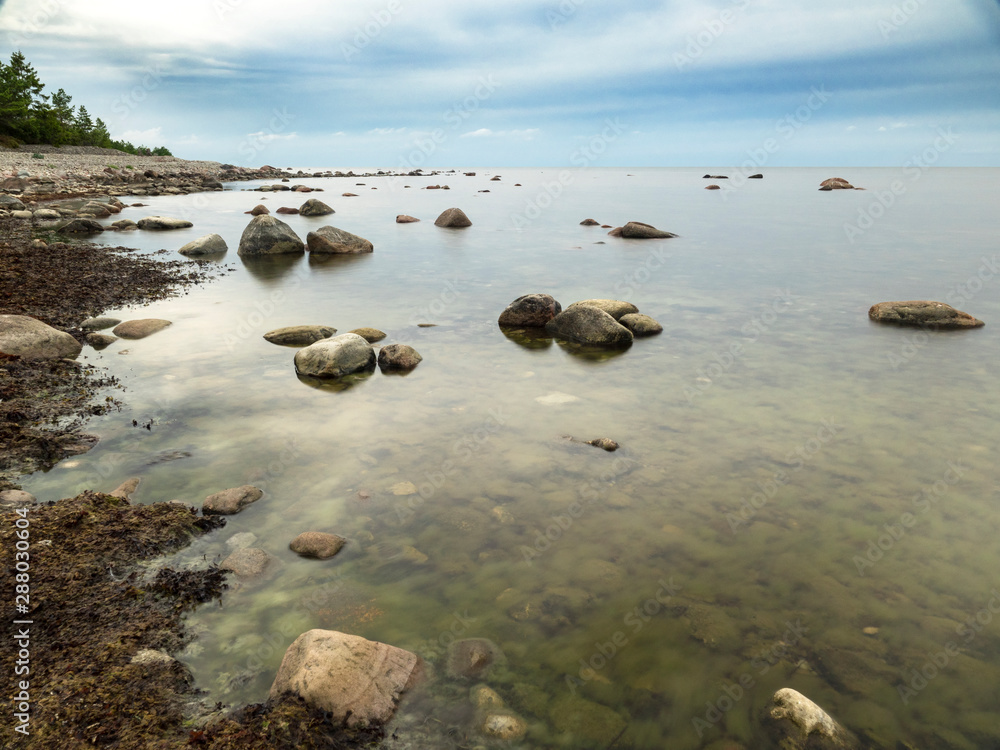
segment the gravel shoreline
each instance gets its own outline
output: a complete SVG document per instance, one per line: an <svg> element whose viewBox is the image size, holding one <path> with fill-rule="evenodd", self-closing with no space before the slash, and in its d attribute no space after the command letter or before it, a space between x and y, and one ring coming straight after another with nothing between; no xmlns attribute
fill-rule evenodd
<svg viewBox="0 0 1000 750"><path fill-rule="evenodd" d="M90 147L25 146L19 149L0 149L0 177L17 177L22 171L33 177L64 178L68 175L93 176L105 174L105 169L110 167L124 169L130 166L137 171L151 170L169 172L183 171L200 172L221 172L221 162L188 160L165 156L138 156L115 150ZM41 159L33 157L37 153L45 157Z"/></svg>

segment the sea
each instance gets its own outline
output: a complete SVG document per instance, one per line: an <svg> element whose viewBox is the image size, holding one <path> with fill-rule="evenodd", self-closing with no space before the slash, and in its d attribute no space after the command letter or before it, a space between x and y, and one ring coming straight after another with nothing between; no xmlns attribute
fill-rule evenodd
<svg viewBox="0 0 1000 750"><path fill-rule="evenodd" d="M104 234L98 241L182 260L175 250L203 234L220 233L230 251L205 263L217 278L161 301L104 314L173 321L167 330L80 357L119 379L122 409L91 420L86 429L101 438L93 451L21 480L42 501L143 477L135 502L185 501L198 508L211 493L252 483L264 497L163 563L186 569L217 564L242 545L262 548L276 559L263 580L240 582L187 618L192 640L180 655L210 704L264 702L287 645L310 628L337 630L411 650L424 658L429 679L402 700L390 727L398 747L653 748L763 748L774 746L765 718L777 689L798 690L873 748L1000 748L1000 368L1000 216L996 168L774 168L751 180L743 170L676 168L462 168L438 174L292 179L323 193L250 192L263 183L228 183L224 192L122 199L146 204L104 221L161 214L193 221L190 230ZM268 343L264 332L299 324L378 328L424 357L409 375L373 373L325 383L297 378L291 348ZM619 350L589 349L496 323L508 303L530 292L551 294L563 307L590 298L626 300L663 325L663 332ZM336 211L325 217L281 216L300 237L327 224L370 239L375 252L360 256L241 258L236 251L254 205L295 207L317 197ZM980 329L940 332L875 324L867 316L875 302L914 299L944 301L986 322ZM482 732L481 685L488 686L525 725L524 739L501 742ZM472 637L496 644L496 663L471 680L451 669L455 643ZM325 562L296 556L288 543L304 530L337 533L349 541L341 553ZM627 240L607 233L632 220L678 234L673 239ZM463 209L472 227L440 229L433 220L450 206ZM842 177L864 190L818 190L830 177ZM612 453L587 443L600 437L620 444ZM398 213L422 220L398 225Z"/></svg>

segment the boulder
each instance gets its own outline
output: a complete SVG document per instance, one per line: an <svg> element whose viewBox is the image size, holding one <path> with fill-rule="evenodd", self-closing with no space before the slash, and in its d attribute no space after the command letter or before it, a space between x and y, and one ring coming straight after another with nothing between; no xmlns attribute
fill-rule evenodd
<svg viewBox="0 0 1000 750"><path fill-rule="evenodd" d="M36 504L37 500L34 496L25 491L16 489L0 490L0 511L13 510L21 508L26 508Z"/></svg>
<svg viewBox="0 0 1000 750"><path fill-rule="evenodd" d="M299 350L293 359L297 374L321 378L335 378L357 372L373 370L377 359L374 350L370 343L357 334L348 333L319 341Z"/></svg>
<svg viewBox="0 0 1000 750"><path fill-rule="evenodd" d="M335 725L345 721L349 727L369 723L384 723L392 717L401 694L419 680L422 662L416 654L392 646L336 631L314 629L301 634L287 649L270 690L270 698L274 701L287 694L299 696L308 704L331 714L330 719Z"/></svg>
<svg viewBox="0 0 1000 750"><path fill-rule="evenodd" d="M104 231L104 227L93 219L79 218L71 220L56 229L56 231L66 234L90 234L99 233Z"/></svg>
<svg viewBox="0 0 1000 750"><path fill-rule="evenodd" d="M98 331L113 327L122 322L119 319L110 317L92 317L85 320L80 324L80 328L85 331Z"/></svg>
<svg viewBox="0 0 1000 750"><path fill-rule="evenodd" d="M860 746L856 738L825 712L822 708L800 693L789 688L782 688L775 693L765 710L764 723L778 745L785 750L843 750L858 748Z"/></svg>
<svg viewBox="0 0 1000 750"><path fill-rule="evenodd" d="M129 219L119 219L110 225L119 231L130 231L138 229L138 225L133 221Z"/></svg>
<svg viewBox="0 0 1000 750"><path fill-rule="evenodd" d="M972 328L984 326L984 322L975 318L969 314L958 310L944 303L931 301L893 301L874 304L869 310L868 315L871 320L882 323L928 328L936 330L948 330Z"/></svg>
<svg viewBox="0 0 1000 750"><path fill-rule="evenodd" d="M648 336L658 334L663 331L663 326L650 316L639 313L629 313L618 318L618 322L630 330L634 336Z"/></svg>
<svg viewBox="0 0 1000 750"><path fill-rule="evenodd" d="M276 214L291 215L295 215L299 214L299 209L295 208L287 207L281 207L276 210Z"/></svg>
<svg viewBox="0 0 1000 750"><path fill-rule="evenodd" d="M323 202L317 199L309 199L299 207L299 214L303 216L322 216L335 213L333 209Z"/></svg>
<svg viewBox="0 0 1000 750"><path fill-rule="evenodd" d="M452 642L448 648L446 663L446 671L450 676L458 678L474 678L478 679L486 675L494 664L501 664L505 662L505 658L499 647L493 641L483 638L470 638Z"/></svg>
<svg viewBox="0 0 1000 750"><path fill-rule="evenodd" d="M128 339L141 339L164 329L172 324L170 321L159 319L138 319L136 320L126 321L115 326L112 332L118 337Z"/></svg>
<svg viewBox="0 0 1000 750"><path fill-rule="evenodd" d="M188 228L193 226L192 222L171 217L159 216L150 216L142 219L138 222L138 228L142 230L161 231L165 231Z"/></svg>
<svg viewBox="0 0 1000 750"><path fill-rule="evenodd" d="M612 229L608 232L608 236L617 237L623 237L623 227L617 227Z"/></svg>
<svg viewBox="0 0 1000 750"><path fill-rule="evenodd" d="M232 488L210 495L204 500L202 508L203 515L231 515L240 512L244 507L257 501L263 496L263 491L251 485L245 485L237 488Z"/></svg>
<svg viewBox="0 0 1000 750"><path fill-rule="evenodd" d="M454 208L445 209L434 222L436 226L450 228L462 228L471 226L472 222L460 208Z"/></svg>
<svg viewBox="0 0 1000 750"><path fill-rule="evenodd" d="M238 252L239 256L249 256L300 253L304 250L304 243L288 225L271 215L262 215L253 218L243 232L240 240Z"/></svg>
<svg viewBox="0 0 1000 750"><path fill-rule="evenodd" d="M419 222L420 219L405 214L401 214L396 216L396 223L412 223Z"/></svg>
<svg viewBox="0 0 1000 750"><path fill-rule="evenodd" d="M634 305L625 301L605 299L589 299L573 303L568 309L579 306L585 306L595 308L603 311L609 314L617 321L625 315L638 313L638 308Z"/></svg>
<svg viewBox="0 0 1000 750"><path fill-rule="evenodd" d="M262 204L259 204L246 213L253 216L266 215L271 213L268 208Z"/></svg>
<svg viewBox="0 0 1000 750"><path fill-rule="evenodd" d="M21 211L26 209L25 204L15 197L11 195L4 194L0 194L0 210L17 211Z"/></svg>
<svg viewBox="0 0 1000 750"><path fill-rule="evenodd" d="M360 254L373 252L373 244L368 240L332 226L325 226L313 231L309 232L307 236L307 243L308 249L311 253L332 254Z"/></svg>
<svg viewBox="0 0 1000 750"><path fill-rule="evenodd" d="M595 220L591 218L588 218L580 222L580 225L585 226L600 226L600 223Z"/></svg>
<svg viewBox="0 0 1000 750"><path fill-rule="evenodd" d="M220 563L219 567L224 570L228 570L236 574L241 580L246 581L259 578L264 575L276 559L264 550L259 548L248 547L234 551Z"/></svg>
<svg viewBox="0 0 1000 750"><path fill-rule="evenodd" d="M521 296L509 304L501 314L498 320L499 325L505 327L543 327L552 319L562 311L561 304L548 294L534 293Z"/></svg>
<svg viewBox="0 0 1000 750"><path fill-rule="evenodd" d="M763 179L763 174L758 173L749 176L748 179Z"/></svg>
<svg viewBox="0 0 1000 750"><path fill-rule="evenodd" d="M229 249L224 239L218 234L208 234L190 242L181 247L178 251L181 254L188 256L198 256L224 253Z"/></svg>
<svg viewBox="0 0 1000 750"><path fill-rule="evenodd" d="M306 346L321 340L328 338L336 333L336 329L330 326L314 325L301 325L276 329L264 334L263 338L271 343L289 346Z"/></svg>
<svg viewBox="0 0 1000 750"><path fill-rule="evenodd" d="M345 544L347 540L337 535L328 533L311 531L299 534L290 544L289 548L294 552L305 557L327 559L337 554Z"/></svg>
<svg viewBox="0 0 1000 750"><path fill-rule="evenodd" d="M377 329L369 327L363 327L349 331L360 336L370 343L374 343L386 338L387 334Z"/></svg>
<svg viewBox="0 0 1000 750"><path fill-rule="evenodd" d="M82 345L68 333L56 329L32 317L17 315L0 315L0 352L10 355L16 355L26 359L42 359L75 358L82 350Z"/></svg>
<svg viewBox="0 0 1000 750"><path fill-rule="evenodd" d="M625 347L633 342L633 333L620 324L608 313L598 308L585 305L575 305L563 311L546 324L545 331L555 337L587 345Z"/></svg>
<svg viewBox="0 0 1000 750"><path fill-rule="evenodd" d="M625 224L622 228L622 232L621 237L629 239L646 239L669 238L677 237L677 235L672 233L660 230L651 225L639 222L632 221Z"/></svg>
<svg viewBox="0 0 1000 750"><path fill-rule="evenodd" d="M711 184L707 186L703 189L710 190L719 190L721 189L719 185L713 184Z"/></svg>
<svg viewBox="0 0 1000 750"><path fill-rule="evenodd" d="M377 362L380 370L413 370L422 360L421 355L410 346L403 344L392 344L382 348L378 355Z"/></svg>
<svg viewBox="0 0 1000 750"><path fill-rule="evenodd" d="M85 339L88 344L97 350L101 350L118 340L117 337L106 334L96 332L93 332L86 334Z"/></svg>

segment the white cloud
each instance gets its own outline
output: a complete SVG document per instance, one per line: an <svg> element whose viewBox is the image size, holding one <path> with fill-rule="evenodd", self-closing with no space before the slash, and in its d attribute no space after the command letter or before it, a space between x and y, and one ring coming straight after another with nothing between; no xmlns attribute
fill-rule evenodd
<svg viewBox="0 0 1000 750"><path fill-rule="evenodd" d="M258 132L247 134L246 138L255 142L262 143L267 143L280 140L292 140L298 137L297 131L285 134L281 134L264 131L258 131Z"/></svg>
<svg viewBox="0 0 1000 750"><path fill-rule="evenodd" d="M158 145L163 139L161 127L156 127L144 130L133 130L125 131L119 139L138 145L152 146L154 141Z"/></svg>

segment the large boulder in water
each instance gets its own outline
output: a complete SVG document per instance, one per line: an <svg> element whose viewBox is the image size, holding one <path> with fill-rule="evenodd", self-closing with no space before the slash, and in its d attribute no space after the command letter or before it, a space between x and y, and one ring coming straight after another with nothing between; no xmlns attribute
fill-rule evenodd
<svg viewBox="0 0 1000 750"><path fill-rule="evenodd" d="M804 695L790 688L784 688L777 691L765 711L764 724L775 741L775 746L788 750L852 750L860 747L858 740L820 707Z"/></svg>
<svg viewBox="0 0 1000 750"><path fill-rule="evenodd" d="M307 234L307 245L310 253L329 254L360 254L373 252L373 244L368 240L332 226L325 226Z"/></svg>
<svg viewBox="0 0 1000 750"><path fill-rule="evenodd" d="M82 350L82 346L72 335L56 329L32 317L17 315L0 315L0 352L10 355L16 355L26 359L42 359L75 358Z"/></svg>
<svg viewBox="0 0 1000 750"><path fill-rule="evenodd" d="M318 199L309 199L299 207L299 214L303 216L312 217L328 215L335 213L334 209Z"/></svg>
<svg viewBox="0 0 1000 750"><path fill-rule="evenodd" d="M181 255L192 256L213 255L227 252L228 247L225 241L218 233L205 235L182 246L178 251Z"/></svg>
<svg viewBox="0 0 1000 750"><path fill-rule="evenodd" d="M504 327L543 327L551 320L562 311L561 304L551 296L547 294L534 293L521 296L509 304L499 317L498 324Z"/></svg>
<svg viewBox="0 0 1000 750"><path fill-rule="evenodd" d="M678 236L673 233L657 229L651 225L640 222L630 221L622 227L621 237L631 239L642 239L673 238Z"/></svg>
<svg viewBox="0 0 1000 750"><path fill-rule="evenodd" d="M159 216L150 216L142 219L137 223L140 230L163 231L167 231L192 227L193 223L189 221L171 217Z"/></svg>
<svg viewBox="0 0 1000 750"><path fill-rule="evenodd" d="M442 212L434 222L436 226L450 228L463 228L471 226L472 222L464 212L459 208L452 207Z"/></svg>
<svg viewBox="0 0 1000 750"><path fill-rule="evenodd" d="M299 350L294 357L294 363L297 374L320 378L334 378L358 372L374 369L376 356L372 345L361 336L351 333L346 333L330 338L324 339Z"/></svg>
<svg viewBox="0 0 1000 750"><path fill-rule="evenodd" d="M929 301L893 301L874 304L869 310L869 318L876 322L943 330L965 329L984 326L986 324L969 314L958 310L944 303Z"/></svg>
<svg viewBox="0 0 1000 750"><path fill-rule="evenodd" d="M546 324L545 331L554 337L587 345L623 347L631 345L633 338L633 333L620 324L608 313L597 308L584 305L577 305L566 309Z"/></svg>
<svg viewBox="0 0 1000 750"><path fill-rule="evenodd" d="M238 252L239 256L249 256L298 253L304 251L304 244L290 226L271 215L261 215L254 217L245 229L240 240Z"/></svg>
<svg viewBox="0 0 1000 750"><path fill-rule="evenodd" d="M287 694L301 697L308 704L329 713L334 725L345 721L349 727L371 723L384 723L392 717L401 694L418 681L422 672L420 659L416 654L393 646L336 631L314 629L301 634L287 649L270 690L270 698L276 700Z"/></svg>

